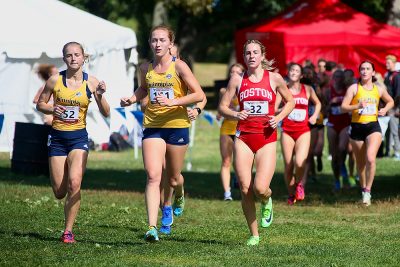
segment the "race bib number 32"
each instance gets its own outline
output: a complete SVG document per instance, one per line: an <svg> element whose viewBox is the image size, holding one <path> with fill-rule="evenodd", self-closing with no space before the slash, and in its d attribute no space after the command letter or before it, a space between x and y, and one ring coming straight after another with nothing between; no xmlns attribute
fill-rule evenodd
<svg viewBox="0 0 400 267"><path fill-rule="evenodd" d="M152 103L156 103L156 97L159 95L163 95L169 99L174 99L174 93L173 88L150 88L150 100Z"/></svg>
<svg viewBox="0 0 400 267"><path fill-rule="evenodd" d="M65 106L65 109L61 115L61 119L66 122L77 122L78 120L79 110L79 106Z"/></svg>
<svg viewBox="0 0 400 267"><path fill-rule="evenodd" d="M245 101L243 104L245 110L247 110L251 113L249 114L255 116L261 115L265 115L268 114L268 102L266 101Z"/></svg>

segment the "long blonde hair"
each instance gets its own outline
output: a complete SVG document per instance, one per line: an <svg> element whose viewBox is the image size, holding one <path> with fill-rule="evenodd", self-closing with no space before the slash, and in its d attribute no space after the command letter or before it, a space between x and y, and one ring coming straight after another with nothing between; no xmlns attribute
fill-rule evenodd
<svg viewBox="0 0 400 267"><path fill-rule="evenodd" d="M259 45L263 56L267 55L266 54L266 50L265 46L258 40L252 39L251 40L247 40L243 47L243 56L245 56L246 49L247 45L251 44L252 43ZM275 59L269 60L267 60L264 56L264 58L261 62L262 68L265 70L271 71L275 69L275 66L273 66L275 63Z"/></svg>

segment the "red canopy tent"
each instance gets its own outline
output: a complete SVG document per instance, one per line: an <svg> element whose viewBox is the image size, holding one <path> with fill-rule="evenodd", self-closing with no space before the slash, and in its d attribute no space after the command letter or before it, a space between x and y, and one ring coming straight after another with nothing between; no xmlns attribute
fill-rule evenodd
<svg viewBox="0 0 400 267"><path fill-rule="evenodd" d="M263 23L239 30L235 33L236 55L238 62L243 62L243 45L247 39L258 39L267 47L267 59L273 58L277 61L276 65L283 74L286 70L286 63L293 62L301 63L309 58L315 65L319 58L323 58L339 63L343 63L346 68L350 68L356 71L360 62L366 59L371 60L375 65L377 71L383 74L386 70L385 65L385 56L389 54L400 55L400 29L377 21L370 17L353 9L337 0L307 0L297 2L290 8L281 14Z"/></svg>

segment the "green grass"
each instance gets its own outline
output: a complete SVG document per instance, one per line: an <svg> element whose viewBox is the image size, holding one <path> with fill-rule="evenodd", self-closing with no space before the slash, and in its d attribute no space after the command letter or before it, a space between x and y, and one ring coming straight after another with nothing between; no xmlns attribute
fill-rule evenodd
<svg viewBox="0 0 400 267"><path fill-rule="evenodd" d="M373 205L365 208L358 204L361 194L356 190L346 190L338 194L330 193L333 179L328 161L324 160L324 170L318 177L318 183L309 183L305 202L293 207L286 206L286 193L282 173L282 159L278 160L276 171L272 184L274 203L274 222L267 230L261 229L260 233L262 240L258 247L249 248L244 245L249 234L241 208L238 189L233 190L235 202L221 202L222 194L219 178L218 128L202 120L198 120L195 145L191 152L193 167L191 172L184 171L187 199L184 217L175 219L172 236L162 237L160 243L148 244L142 240L147 227L143 193L146 181L141 158L134 160L132 150L119 153L101 152L91 152L88 166L82 186L82 203L74 231L79 243L72 245L61 244L58 239L63 227L63 204L53 197L48 177L42 176L29 176L11 173L9 154L0 153L0 266L52 266L56 265L81 266L303 266L398 266L400 261L400 184L398 163L390 159L378 159L376 181L373 188Z"/></svg>
<svg viewBox="0 0 400 267"><path fill-rule="evenodd" d="M199 82L202 86L214 86L214 80L223 80L227 78L227 65L225 64L211 63L205 63L195 62L193 68L193 70L194 74Z"/></svg>

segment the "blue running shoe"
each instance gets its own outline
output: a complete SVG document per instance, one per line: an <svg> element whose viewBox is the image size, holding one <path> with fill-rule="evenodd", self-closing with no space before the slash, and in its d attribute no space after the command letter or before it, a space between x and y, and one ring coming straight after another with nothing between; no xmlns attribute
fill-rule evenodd
<svg viewBox="0 0 400 267"><path fill-rule="evenodd" d="M154 226L150 226L148 231L145 234L144 239L149 242L154 242L159 241L158 233L157 232L157 228Z"/></svg>
<svg viewBox="0 0 400 267"><path fill-rule="evenodd" d="M181 197L177 197L175 196L174 202L172 208L173 206L173 214L178 217L182 216L184 210L185 200L183 194Z"/></svg>
<svg viewBox="0 0 400 267"><path fill-rule="evenodd" d="M342 187L342 184L341 180L335 180L334 187L334 191L338 192L339 191L340 191Z"/></svg>
<svg viewBox="0 0 400 267"><path fill-rule="evenodd" d="M171 226L173 224L173 220L172 207L170 206L164 206L162 209L162 216L161 220L162 226Z"/></svg>
<svg viewBox="0 0 400 267"><path fill-rule="evenodd" d="M342 164L340 169L340 173L342 177L346 180L348 179L348 172L345 164Z"/></svg>
<svg viewBox="0 0 400 267"><path fill-rule="evenodd" d="M160 229L160 233L167 235L170 235L171 233L171 226L165 226L163 225Z"/></svg>

